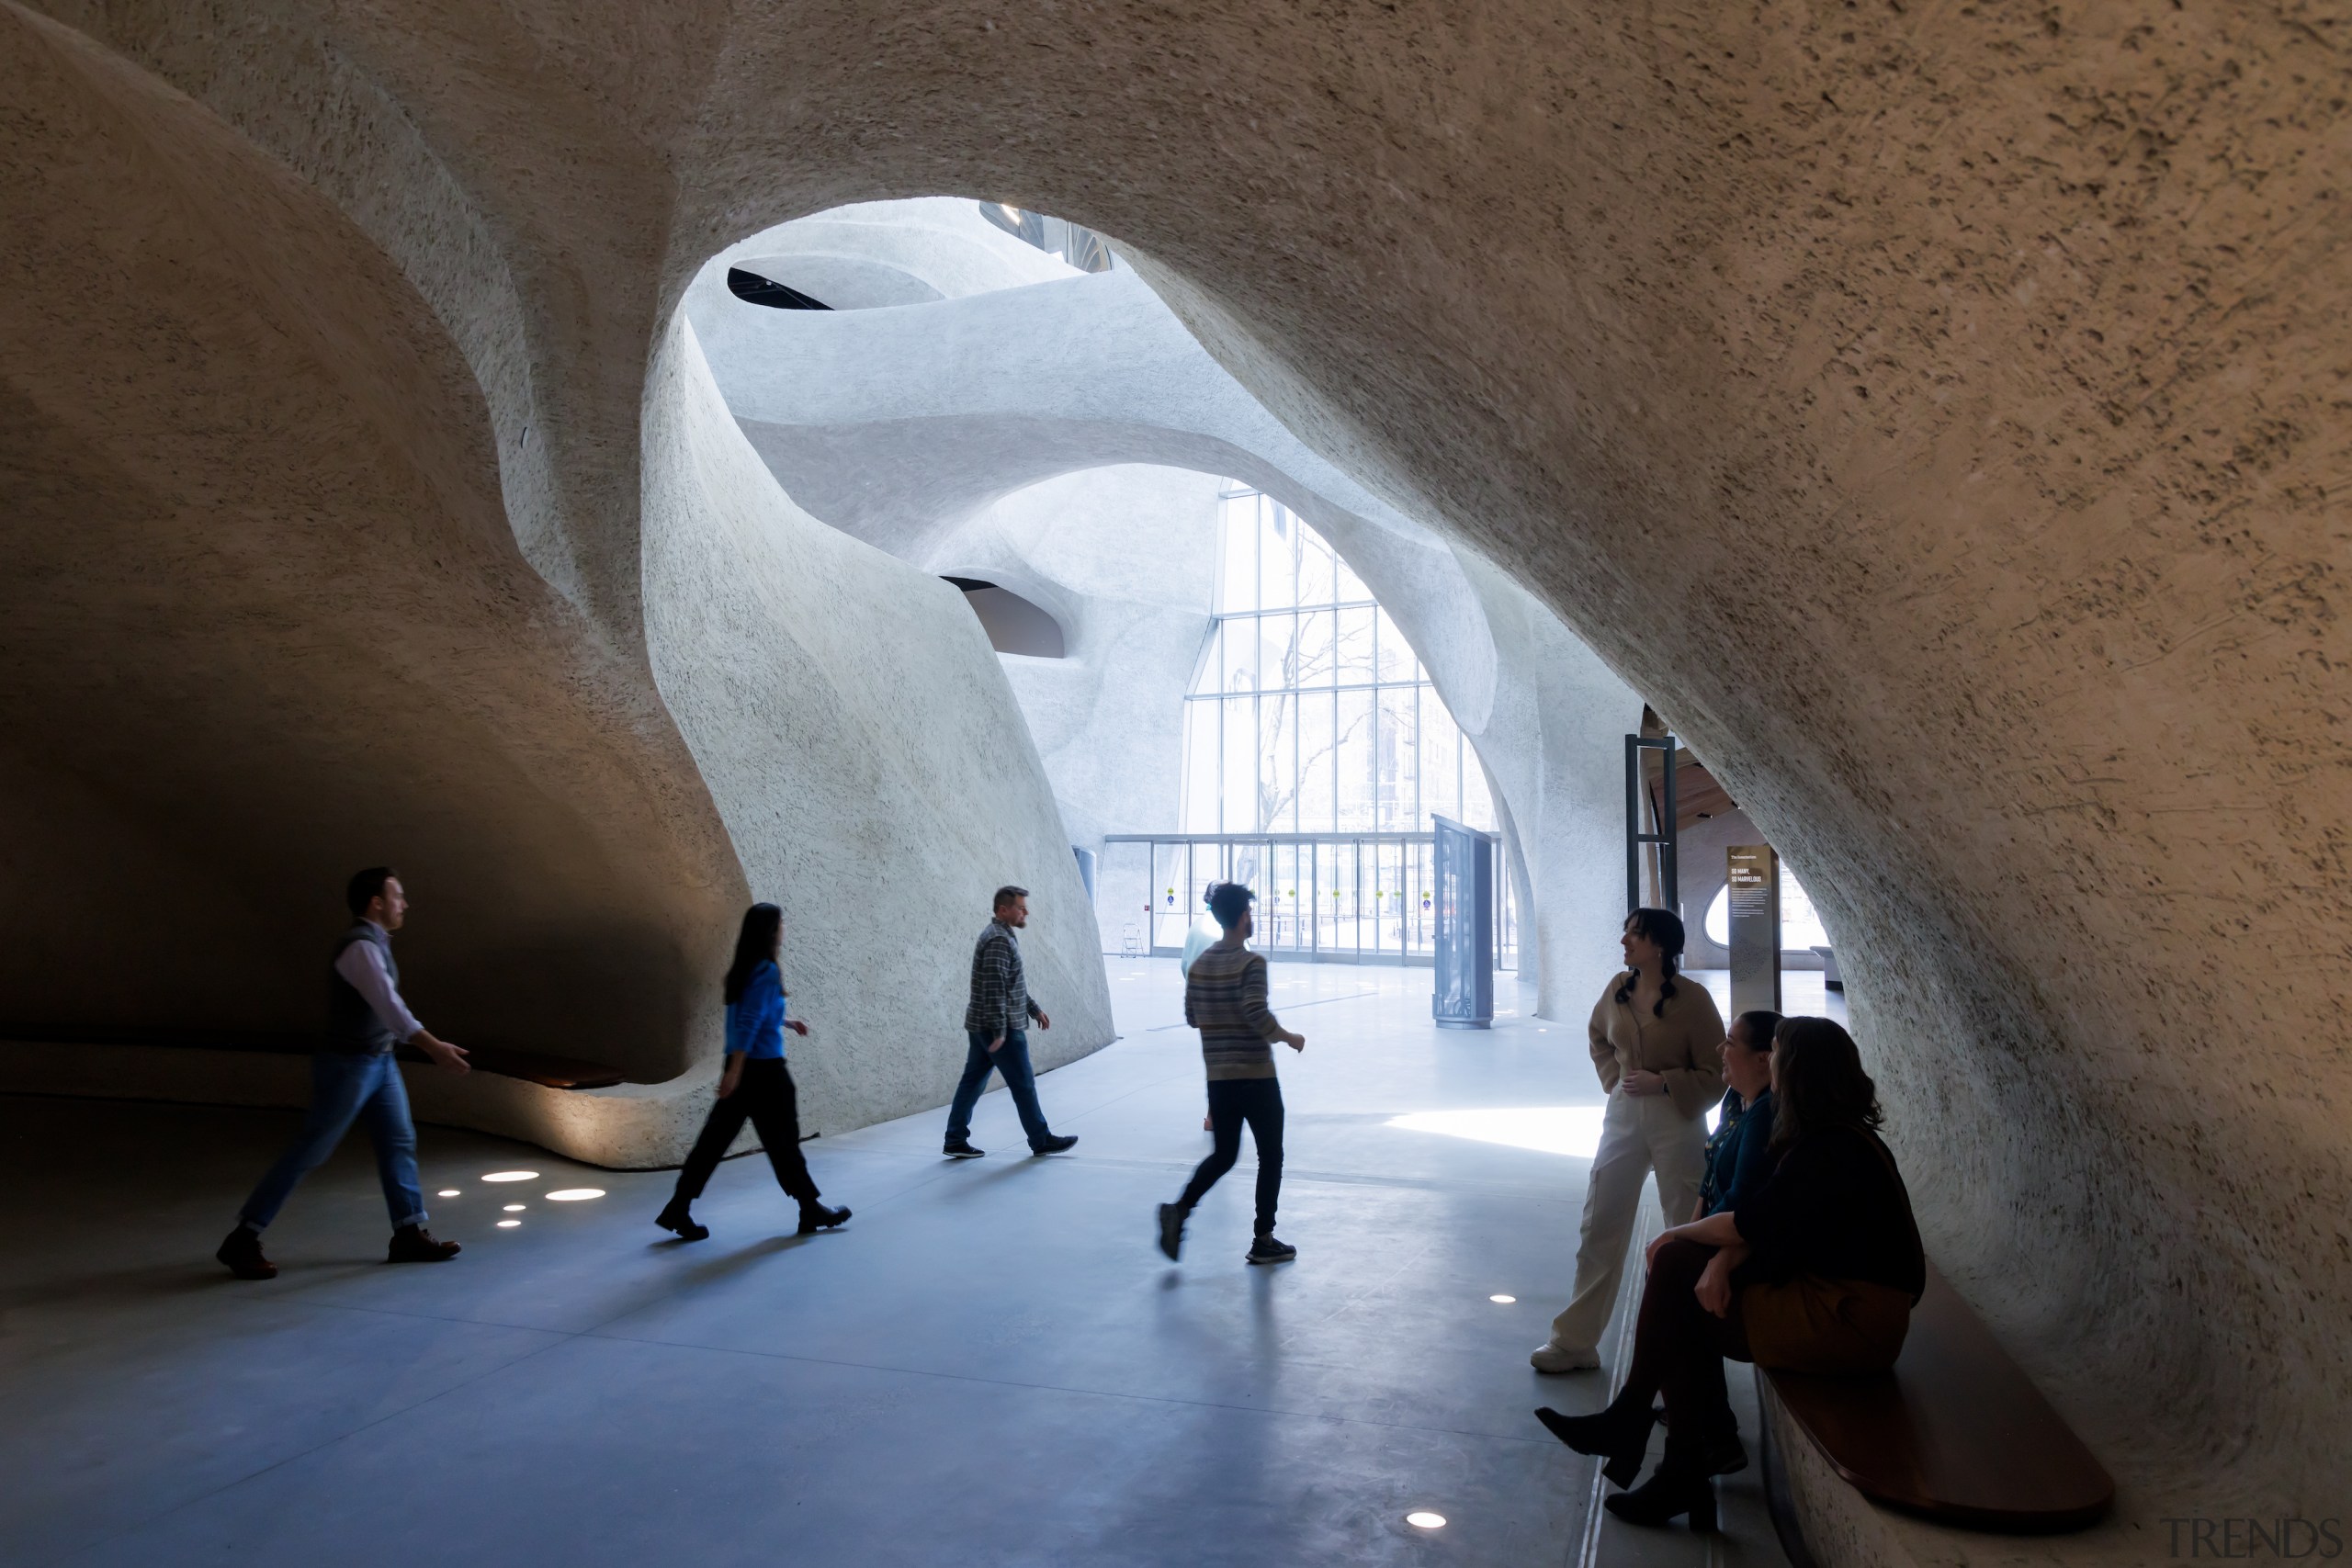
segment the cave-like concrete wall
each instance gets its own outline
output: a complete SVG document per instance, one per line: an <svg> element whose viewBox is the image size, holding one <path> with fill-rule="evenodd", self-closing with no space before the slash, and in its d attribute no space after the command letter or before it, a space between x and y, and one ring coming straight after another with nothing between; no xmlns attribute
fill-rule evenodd
<svg viewBox="0 0 2352 1568"><path fill-rule="evenodd" d="M1015 705L951 588L820 525L777 495L688 347L664 346L642 390L647 461L628 547L596 548L536 455L563 438L561 417L500 379L522 314L492 286L435 301L421 288L446 280L456 222L402 235L443 272L420 278L374 245L349 213L204 109L83 39L13 11L0 13L9 102L23 107L6 161L7 658L0 660L0 792L24 826L0 852L0 1084L43 1090L299 1104L304 1089L270 1048L307 1043L350 871L395 863L415 899L402 963L420 1013L459 1042L587 1058L620 1069L631 1084L571 1095L487 1075L411 1074L422 1112L626 1167L675 1162L695 1134L719 1040L717 981L746 900L787 906L797 1000L820 1031L797 1055L809 1124L852 1126L944 1101L960 1066L968 943L1011 880L1035 888L1030 965L1058 1027L1037 1046L1058 1064L1113 1037L1094 928ZM524 399L500 452L486 393Z"/></svg>
<svg viewBox="0 0 2352 1568"><path fill-rule="evenodd" d="M1 852L0 1010L12 1034L309 1034L317 1025L323 951L343 920L341 882L361 864L395 863L416 898L401 953L420 1014L456 1039L559 1048L656 1079L683 1071L712 1014L696 1000L717 973L707 939L742 888L719 825L640 665L526 558L484 404L483 380L411 281L334 203L198 106L74 34L0 11L0 62L17 117L6 144L6 354L7 518L0 775L18 825Z"/></svg>
<svg viewBox="0 0 2352 1568"><path fill-rule="evenodd" d="M96 550L11 565L96 595L49 643L16 643L15 734L58 735L156 667L107 630L212 580L170 548L226 547L251 514L282 517L216 578L232 615L197 648L255 650L201 717L158 725L142 754L193 784L139 799L106 756L16 791L183 846L217 879L284 833L238 812L246 780L298 814L353 775L341 756L229 723L297 670L382 670L375 708L416 702L413 851L457 865L464 821L484 821L518 888L606 859L630 888L596 907L662 913L634 955L687 970L745 885L684 742L654 704L637 633L646 375L674 306L711 254L788 218L857 200L960 191L1058 214L1110 235L1237 376L1317 452L1532 590L1705 756L1820 900L1936 1253L2125 1477L2125 1526L2178 1509L2287 1513L2344 1495L2352 1271L2344 1017L2352 937L2342 454L2350 444L2343 19L2312 7L1830 4L1637 9L1480 0L1442 7L1017 7L888 3L169 7L59 1L6 11L12 393L12 479L59 519L138 516L141 487L187 509L104 578ZM396 580L360 601L458 618L429 647L345 634L324 563L247 615L231 587L265 581L331 518L362 518ZM272 285L153 333L175 226L203 234L186 265ZM143 184L85 200L74 175L120 144ZM383 369L364 399L274 357L290 342L309 363ZM239 426L273 459L207 464ZM511 794L485 793L483 755L523 771ZM339 672L308 709L358 708Z"/></svg>
<svg viewBox="0 0 2352 1568"><path fill-rule="evenodd" d="M1523 874L1522 969L1537 978L1542 1012L1581 1020L1618 957L1615 940L1622 918L1622 737L1638 726L1641 699L1526 588L1369 491L1304 445L1203 349L1133 267L978 288L1002 274L1001 247L1025 248L984 221L971 203L870 203L796 221L746 240L707 265L686 297L728 402L786 490L841 529L944 571L966 572L999 514L1022 496L1051 493L1041 477L1138 459L1243 479L1284 502L1335 545L1403 629L1486 766ZM1076 839L1113 826L1144 829L1167 784L1120 790L1176 740L1167 726L1072 730L1072 705L1096 691L1103 664L1055 671L1048 662L1023 670L1023 708L1055 738L1042 741ZM944 301L837 316L761 309L734 298L722 281L731 259L820 243L853 219L865 254L938 287ZM1076 617L1084 597L1057 587L1055 570L1148 574L1170 541L1147 537L1160 519L1129 505L1130 525L1069 529L1014 566L1017 587ZM1180 659L1168 623L1150 633L1126 616L1144 641L1114 680L1137 710L1176 715ZM1077 804L1071 792L1125 807L1117 818Z"/></svg>

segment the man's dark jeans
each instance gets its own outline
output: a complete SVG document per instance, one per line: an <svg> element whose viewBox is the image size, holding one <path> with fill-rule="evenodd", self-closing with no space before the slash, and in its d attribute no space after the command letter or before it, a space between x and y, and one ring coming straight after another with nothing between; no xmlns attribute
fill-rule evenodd
<svg viewBox="0 0 2352 1568"><path fill-rule="evenodd" d="M1247 1122L1256 1147L1259 1166L1256 1186L1255 1234L1261 1237L1272 1235L1282 1173L1284 1108L1277 1077L1215 1079L1206 1086L1214 1141L1212 1153L1199 1165L1178 1204L1188 1215L1207 1191L1238 1161L1242 1126Z"/></svg>
<svg viewBox="0 0 2352 1568"><path fill-rule="evenodd" d="M969 1031L967 1065L952 1102L946 1139L950 1144L968 1140L971 1116L993 1070L1001 1073L1033 1152L1053 1135L1038 1102L1024 1030L1008 1030L1002 1045L993 1054L988 1048L992 1036Z"/></svg>

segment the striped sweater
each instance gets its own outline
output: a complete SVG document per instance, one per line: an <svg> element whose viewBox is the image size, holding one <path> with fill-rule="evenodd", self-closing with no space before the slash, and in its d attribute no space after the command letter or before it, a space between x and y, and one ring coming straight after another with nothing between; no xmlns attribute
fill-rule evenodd
<svg viewBox="0 0 2352 1568"><path fill-rule="evenodd" d="M1219 942L1204 950L1193 962L1186 976L1185 1021L1200 1031L1208 1080L1274 1077L1275 1070L1270 1044L1283 1028L1268 1006L1267 961L1238 942Z"/></svg>

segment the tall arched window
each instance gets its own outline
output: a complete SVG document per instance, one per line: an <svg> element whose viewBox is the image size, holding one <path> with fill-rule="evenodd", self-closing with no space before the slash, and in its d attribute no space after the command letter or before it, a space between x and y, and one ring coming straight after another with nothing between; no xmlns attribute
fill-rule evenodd
<svg viewBox="0 0 2352 1568"><path fill-rule="evenodd" d="M1483 768L1396 624L1330 545L1288 509L1256 490L1232 487L1221 495L1215 617L1185 701L1182 830L1189 833L1342 833L1429 831L1435 814L1492 830L1496 817Z"/></svg>

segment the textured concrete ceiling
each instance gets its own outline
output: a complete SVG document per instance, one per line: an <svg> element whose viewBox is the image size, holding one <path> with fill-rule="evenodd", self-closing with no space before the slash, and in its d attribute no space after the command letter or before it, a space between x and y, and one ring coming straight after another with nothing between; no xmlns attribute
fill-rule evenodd
<svg viewBox="0 0 2352 1568"><path fill-rule="evenodd" d="M1056 213L1103 231L1295 432L1409 513L1453 529L1542 595L1679 728L1801 868L1837 937L1935 1248L2158 1513L2163 1495L2307 1502L2341 1495L2352 1273L2344 1016L2352 944L2343 457L2352 427L2344 17L2299 7L1775 6L1627 9L1496 0L1439 7L935 4L105 6L62 3L5 16L12 400L11 507L130 542L75 639L28 644L10 717L35 759L134 666L100 612L198 629L205 574L137 530L140 487L173 486L211 515L323 483L381 521L382 570L414 582L414 611L463 624L405 678L415 692L537 677L534 701L484 749L416 736L448 839L551 818L646 858L615 874L659 885L628 903L667 933L695 925L670 888L729 887L725 850L641 680L639 444L648 366L668 315L707 257L782 220L858 199L959 192ZM343 684L320 577L279 602L287 646L199 705L128 733L171 771L302 669L323 697ZM168 338L116 330L189 263L238 250L236 288L184 294ZM102 137L123 138L136 189L51 174ZM185 795L193 826L234 820L233 777L272 772L266 736L256 763ZM11 566L69 594L89 558L23 547ZM342 784L319 755L272 784L288 801ZM288 344L338 372L332 398L277 367ZM493 802L469 774L529 761L547 771ZM163 834L162 807L115 795L122 815Z"/></svg>

